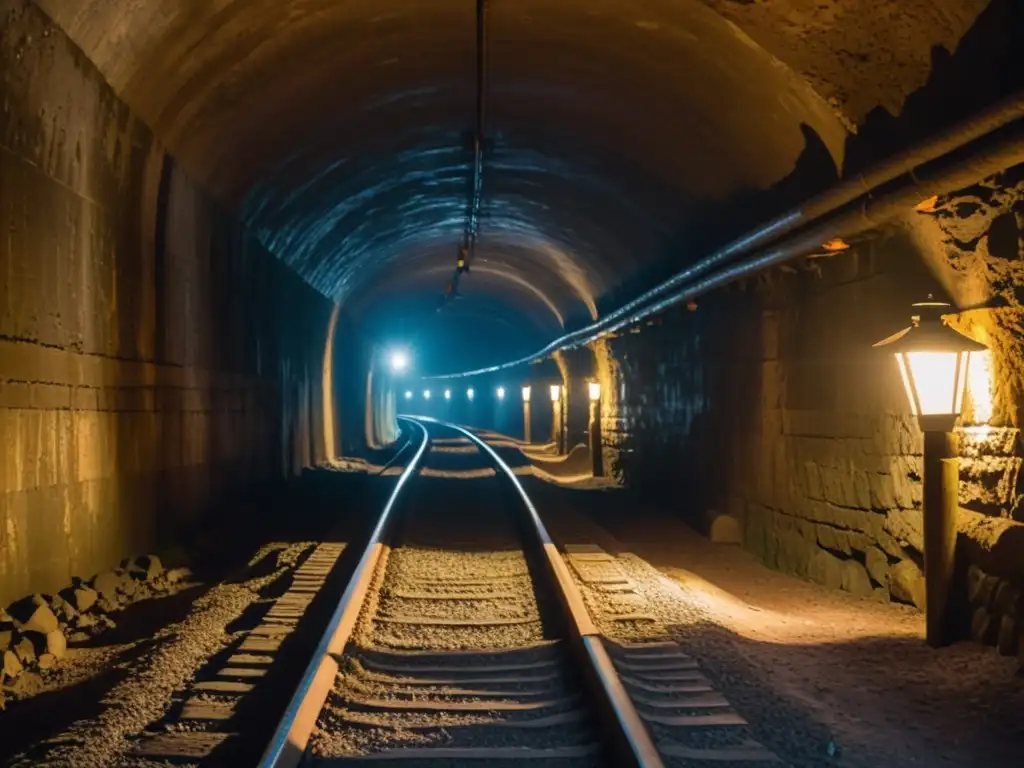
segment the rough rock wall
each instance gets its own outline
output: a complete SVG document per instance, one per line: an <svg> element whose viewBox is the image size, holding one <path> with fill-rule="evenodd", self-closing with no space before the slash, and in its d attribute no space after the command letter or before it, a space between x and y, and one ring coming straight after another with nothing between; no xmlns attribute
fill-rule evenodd
<svg viewBox="0 0 1024 768"><path fill-rule="evenodd" d="M755 40L806 78L810 84L842 114L849 124L858 125L876 106L899 115L909 94L925 84L932 72L935 47L952 54L990 0L962 0L940 3L929 0L701 0L745 30Z"/></svg>
<svg viewBox="0 0 1024 768"><path fill-rule="evenodd" d="M964 190L932 200L914 219L915 244L949 293L964 310L957 322L959 329L985 342L991 349L991 403L968 413L968 425L961 443L961 533L969 563L967 591L971 609L971 634L976 640L997 645L1003 654L1024 653L1024 479L1020 474L1024 455L1019 437L1024 411L1024 177L1024 166L1017 166Z"/></svg>
<svg viewBox="0 0 1024 768"><path fill-rule="evenodd" d="M683 484L678 511L700 526L711 508L734 515L742 522L745 546L772 567L858 594L921 603L920 435L909 413L892 357L871 348L873 343L909 323L909 304L940 288L903 232L869 241L843 256L772 275L708 298L693 311L677 311L654 325L610 341L610 349L618 365L622 407L605 428L606 441L620 453L616 468L630 484L664 488L666 477Z"/></svg>
<svg viewBox="0 0 1024 768"><path fill-rule="evenodd" d="M83 55L31 3L3 0L0 33L0 70L3 74L0 125L0 357L0 600L61 587L74 575L88 575L112 566L125 555L150 549L230 493L282 475L324 453L316 426L322 345L331 306L256 245L202 195L166 157L150 133L114 95Z"/></svg>

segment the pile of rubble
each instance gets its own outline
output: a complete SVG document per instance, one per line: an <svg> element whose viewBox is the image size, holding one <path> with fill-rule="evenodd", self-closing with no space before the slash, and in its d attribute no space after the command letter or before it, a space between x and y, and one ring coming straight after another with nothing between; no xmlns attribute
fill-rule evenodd
<svg viewBox="0 0 1024 768"><path fill-rule="evenodd" d="M0 611L0 684L10 684L29 669L52 669L66 654L69 643L85 643L97 634L116 625L109 615L139 600L172 592L191 574L187 568L165 569L157 555L146 555L123 561L120 568L99 574L87 581L76 577L69 586L55 594L34 594L18 600ZM4 704L4 695L0 690L0 710Z"/></svg>

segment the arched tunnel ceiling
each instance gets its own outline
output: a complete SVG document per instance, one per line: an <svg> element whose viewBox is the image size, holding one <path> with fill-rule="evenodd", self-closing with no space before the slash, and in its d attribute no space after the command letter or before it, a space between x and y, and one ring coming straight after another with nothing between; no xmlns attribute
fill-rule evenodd
<svg viewBox="0 0 1024 768"><path fill-rule="evenodd" d="M467 298L451 308L467 332L488 321L514 325L526 345L547 339L570 319L595 316L597 299L653 264L669 259L709 201L722 201L742 190L767 188L791 172L812 133L840 167L847 130L872 105L898 109L905 94L925 81L932 44L953 46L985 5L985 0L938 4L924 0L766 0L756 3L709 0L490 0L487 131L494 143L486 158L481 233L473 274L463 284ZM473 156L466 140L475 116L475 1L467 0L39 0L190 172L239 213L269 248L322 291L371 316L401 306L426 308L443 290L465 222ZM842 48L822 45L846 32Z"/></svg>

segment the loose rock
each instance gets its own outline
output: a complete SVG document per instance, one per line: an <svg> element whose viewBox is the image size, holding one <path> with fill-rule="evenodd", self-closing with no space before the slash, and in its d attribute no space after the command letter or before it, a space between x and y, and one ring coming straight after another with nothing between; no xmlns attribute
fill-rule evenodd
<svg viewBox="0 0 1024 768"><path fill-rule="evenodd" d="M924 576L920 569L914 561L905 558L890 569L890 586L891 594L898 600L913 604L923 611L925 606L925 585Z"/></svg>
<svg viewBox="0 0 1024 768"><path fill-rule="evenodd" d="M36 660L36 652L32 641L27 637L22 637L15 642L13 649L18 659L24 666L32 663Z"/></svg>
<svg viewBox="0 0 1024 768"><path fill-rule="evenodd" d="M62 658L66 655L67 643L65 635L59 630L47 634L45 642L46 652L57 658Z"/></svg>
<svg viewBox="0 0 1024 768"><path fill-rule="evenodd" d="M708 512L710 519L709 538L712 543L727 544L742 544L742 527L739 522L734 516L713 511Z"/></svg>
<svg viewBox="0 0 1024 768"><path fill-rule="evenodd" d="M9 650L2 653L3 672L7 677L13 679L18 677L23 671L23 665L14 651Z"/></svg>
<svg viewBox="0 0 1024 768"><path fill-rule="evenodd" d="M127 570L133 577L145 580L152 580L159 576L164 570L161 561L157 555L144 555L133 559L127 562Z"/></svg>
<svg viewBox="0 0 1024 768"><path fill-rule="evenodd" d="M45 653L39 657L38 662L40 669L51 669L56 665L57 659L53 654Z"/></svg>
<svg viewBox="0 0 1024 768"><path fill-rule="evenodd" d="M110 604L117 604L119 600L119 592L125 582L130 582L130 578L124 572L118 571L109 571L95 576L91 587L97 592L102 600L106 600Z"/></svg>
<svg viewBox="0 0 1024 768"><path fill-rule="evenodd" d="M51 603L51 608L58 618L58 621L65 624L70 623L78 614L78 610L70 603L59 596L56 596Z"/></svg>
<svg viewBox="0 0 1024 768"><path fill-rule="evenodd" d="M168 582L175 584L191 577L192 573L190 569L186 567L178 567L166 571L165 576Z"/></svg>
<svg viewBox="0 0 1024 768"><path fill-rule="evenodd" d="M69 587L60 593L66 602L71 605L79 612L87 611L94 606L99 598L97 591L84 584L80 586Z"/></svg>
<svg viewBox="0 0 1024 768"><path fill-rule="evenodd" d="M8 607L8 611L20 628L26 631L32 631L46 634L59 628L59 624L57 618L47 603L44 597L40 595L32 595L16 602Z"/></svg>

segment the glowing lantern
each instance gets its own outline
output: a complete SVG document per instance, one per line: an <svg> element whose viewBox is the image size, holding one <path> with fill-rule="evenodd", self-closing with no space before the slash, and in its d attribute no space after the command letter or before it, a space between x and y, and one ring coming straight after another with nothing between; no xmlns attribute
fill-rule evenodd
<svg viewBox="0 0 1024 768"><path fill-rule="evenodd" d="M531 391L532 391L530 386L522 386L522 398L524 403L529 403L531 398Z"/></svg>
<svg viewBox="0 0 1024 768"><path fill-rule="evenodd" d="M922 465L922 504L925 588L926 640L932 646L945 645L957 635L950 618L956 559L959 472L957 437L953 429L963 407L963 397L972 357L986 351L986 347L949 327L942 319L943 310L949 310L949 304L933 301L930 295L928 301L913 305L912 325L876 344L895 355L911 408L924 434Z"/></svg>
<svg viewBox="0 0 1024 768"><path fill-rule="evenodd" d="M561 389L560 385L550 385L550 394L551 402L555 403L559 401Z"/></svg>
<svg viewBox="0 0 1024 768"><path fill-rule="evenodd" d="M949 303L930 301L913 304L912 325L877 343L874 347L884 347L895 355L913 414L918 417L922 431L950 431L963 409L963 399L971 358L974 354L984 352L986 347L948 326L942 319L942 312L949 309Z"/></svg>
<svg viewBox="0 0 1024 768"><path fill-rule="evenodd" d="M588 393L590 401L596 401L600 399L601 391L601 386L599 382L588 382Z"/></svg>

